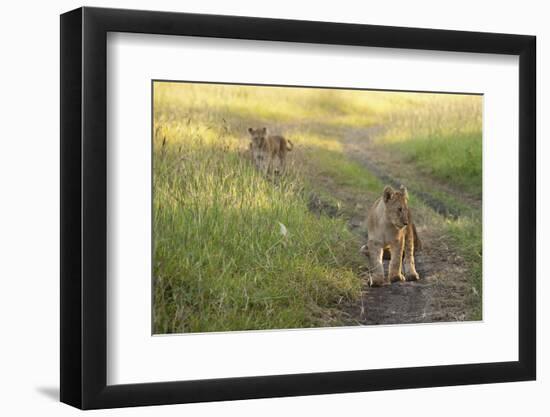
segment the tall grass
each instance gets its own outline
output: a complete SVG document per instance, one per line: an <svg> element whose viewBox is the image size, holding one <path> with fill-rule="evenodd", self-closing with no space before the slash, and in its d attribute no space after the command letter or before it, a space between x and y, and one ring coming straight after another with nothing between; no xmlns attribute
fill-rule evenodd
<svg viewBox="0 0 550 417"><path fill-rule="evenodd" d="M325 190L327 199L331 191L340 187L371 196L379 193L383 184L360 164L349 160L343 151L343 132L348 129L362 129L374 126L386 127L375 139L376 144L396 152L428 174L473 193L481 193L481 98L385 92L168 83L162 82L154 85L154 172L153 225L154 333L196 332L329 326L346 323L341 304L359 300L361 283L356 270L366 262L358 253L359 237L349 230L344 218L330 216L310 208L312 190L319 196L318 177L332 182ZM296 146L290 157L291 168L283 177L267 178L256 171L246 155L248 126L263 126L290 135ZM449 220L447 229L479 278L479 292L481 288L481 222L475 214L469 219Z"/></svg>
<svg viewBox="0 0 550 417"><path fill-rule="evenodd" d="M250 120L288 124L297 123L304 125L317 122L327 126L343 126L366 127L386 122L392 122L391 118L396 116L396 110L402 111L414 108L420 103L429 103L424 94L392 92L314 88L304 88L205 84L169 82L156 82L155 87L154 103L165 106L166 114L181 113L183 108L186 115L195 120L215 119L230 114L233 121L241 121Z"/></svg>
<svg viewBox="0 0 550 417"><path fill-rule="evenodd" d="M482 96L423 94L416 94L411 96L409 104L395 107L384 115L382 123L388 127L377 138L378 143L384 145L390 150L401 154L427 173L447 183L475 195L481 196L482 186Z"/></svg>
<svg viewBox="0 0 550 417"><path fill-rule="evenodd" d="M468 319L473 320L482 320L482 294L483 290L482 279L482 226L480 213L475 213L470 216L466 216L451 220L447 220L446 225L446 230L450 235L453 243L459 250L459 252L464 258L469 267L470 279L470 284L472 288L472 292L469 298L471 306Z"/></svg>
<svg viewBox="0 0 550 417"><path fill-rule="evenodd" d="M358 298L361 283L354 270L361 261L357 253L358 241L342 219L312 214L308 208L308 190L304 189L302 179L291 173L271 181L259 174L241 151L242 145L220 122L220 126L197 125L189 119L182 125L174 107L159 105L155 110L154 169L154 333L222 331L234 330L312 327L341 324L338 303Z"/></svg>
<svg viewBox="0 0 550 417"><path fill-rule="evenodd" d="M157 83L155 90L155 104L163 103L167 115L185 109L185 116L196 121L218 123L221 118L230 114L230 127L241 126L251 120L269 125L315 125L362 128L374 126L383 126L382 134L376 135L376 141L390 150L401 154L428 174L473 194L481 194L482 144L482 96L373 91L363 90L308 89L292 88L170 83Z"/></svg>

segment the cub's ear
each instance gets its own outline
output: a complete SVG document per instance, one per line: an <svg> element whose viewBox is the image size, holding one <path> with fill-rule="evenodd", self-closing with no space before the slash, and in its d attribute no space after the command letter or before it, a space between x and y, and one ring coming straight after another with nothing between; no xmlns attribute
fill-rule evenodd
<svg viewBox="0 0 550 417"><path fill-rule="evenodd" d="M392 197L394 192L393 188L390 186L388 185L384 187L383 194L383 198L384 202L388 202Z"/></svg>
<svg viewBox="0 0 550 417"><path fill-rule="evenodd" d="M400 190L404 197L408 199L409 195L408 197L408 192L407 188L403 185L401 185L400 188Z"/></svg>
<svg viewBox="0 0 550 417"><path fill-rule="evenodd" d="M267 128L265 127L262 128L262 133L266 134L265 133L267 132Z"/></svg>
<svg viewBox="0 0 550 417"><path fill-rule="evenodd" d="M249 126L248 131L251 135L253 133L253 129L250 127Z"/></svg>

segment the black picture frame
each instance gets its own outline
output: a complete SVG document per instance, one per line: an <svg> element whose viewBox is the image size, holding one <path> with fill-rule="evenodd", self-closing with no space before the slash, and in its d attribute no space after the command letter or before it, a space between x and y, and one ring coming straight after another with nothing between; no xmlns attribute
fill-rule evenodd
<svg viewBox="0 0 550 417"><path fill-rule="evenodd" d="M83 7L61 15L61 305L60 313L61 325L61 401L79 408L87 409L291 396L532 380L536 378L536 132L536 38L531 36L304 21ZM108 32L120 32L343 45L517 55L519 62L519 361L507 362L265 376L107 386L106 300L107 296L107 180L106 41Z"/></svg>

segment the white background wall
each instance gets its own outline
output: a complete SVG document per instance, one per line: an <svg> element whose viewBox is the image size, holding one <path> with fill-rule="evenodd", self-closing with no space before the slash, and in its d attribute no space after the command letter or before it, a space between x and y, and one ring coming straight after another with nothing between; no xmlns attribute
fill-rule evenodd
<svg viewBox="0 0 550 417"><path fill-rule="evenodd" d="M82 5L76 1L63 0L55 2L5 2L2 8L1 35L0 143L0 278L2 285L0 293L0 409L2 415L74 415L78 411L58 402L59 292L59 14ZM85 5L207 13L243 15L390 25L533 34L538 36L538 128L539 260L550 250L550 220L539 214L550 210L549 195L541 195L550 177L550 165L541 166L550 156L549 146L541 140L550 134L549 122L542 120L550 96L549 84L542 73L548 73L550 32L544 2L528 0L517 2L464 0L460 2L412 1L363 2L342 0L324 3L287 0L264 2L251 0L151 1L144 0L106 1L89 1ZM323 416L350 414L428 416L509 415L548 415L550 408L548 400L550 369L548 358L550 331L547 321L550 314L550 303L543 303L550 294L550 286L539 261L538 286L538 378L536 382L291 398L99 411L93 415L196 415L200 416L221 415L236 416L313 414Z"/></svg>

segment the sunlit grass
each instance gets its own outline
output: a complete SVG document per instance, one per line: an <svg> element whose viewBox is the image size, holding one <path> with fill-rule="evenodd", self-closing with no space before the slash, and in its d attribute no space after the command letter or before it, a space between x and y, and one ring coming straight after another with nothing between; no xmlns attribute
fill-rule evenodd
<svg viewBox="0 0 550 417"><path fill-rule="evenodd" d="M414 163L425 172L449 184L481 197L482 182L482 97L478 96L425 94L416 96L412 105L403 107L398 106L386 114L382 123L387 128L375 139L390 150L402 154L405 158Z"/></svg>
<svg viewBox="0 0 550 417"><path fill-rule="evenodd" d="M163 107L159 106L155 123L154 162L154 274L155 280L154 333L193 332L308 327L340 324L340 312L334 308L340 303L358 298L361 282L354 271L362 260L357 252L358 240L348 229L342 219L315 215L308 210L308 192L303 187L304 181L291 173L271 181L259 174L242 152L242 144L238 138L219 133L225 130L198 126L191 121L183 127L179 124L160 124L159 120L164 120Z"/></svg>
<svg viewBox="0 0 550 417"><path fill-rule="evenodd" d="M270 128L283 124L304 126L315 125L352 127L357 128L377 126L385 127L375 136L376 142L392 151L400 153L424 172L472 194L481 195L482 157L482 96L371 91L365 90L304 89L284 87L259 87L251 86L173 83L157 83L155 90L155 105L162 103L168 120L176 123L191 120L218 128L219 122L225 116L228 128L244 132L246 122L253 120Z"/></svg>
<svg viewBox="0 0 550 417"><path fill-rule="evenodd" d="M373 196L381 193L384 184L359 163L351 161L345 154L339 129L386 126L375 139L377 144L398 153L425 173L475 194L481 192L481 97L475 97L319 89L308 89L175 83L156 83L154 93L154 201L153 205L154 261L154 333L313 327L342 324L341 303L358 301L361 283L356 270L366 261L358 254L361 239L349 230L345 219L312 212L308 205L313 191L332 204L340 204L328 188L321 188L316 177L331 178L331 187L348 189L357 194ZM260 175L250 162L246 153L248 145L247 126L263 126L289 137L297 147L289 156L290 168L286 175L272 179ZM447 220L445 228L472 268L474 284L481 293L481 222L474 215ZM413 194L411 203L422 204Z"/></svg>
<svg viewBox="0 0 550 417"><path fill-rule="evenodd" d="M162 82L155 85L154 105L163 104L168 115L185 109L185 115L196 121L209 121L230 113L234 119L262 121L266 122L289 123L295 122L308 123L317 121L326 125L343 125L359 127L371 126L395 116L396 109L405 110L413 108L419 104L430 102L423 94L361 90L352 90L317 88L265 87L234 85L199 84Z"/></svg>
<svg viewBox="0 0 550 417"><path fill-rule="evenodd" d="M469 297L472 309L469 315L470 320L482 320L482 303L481 305L483 287L482 284L482 226L480 213L475 213L471 216L467 216L447 221L447 229L451 236L454 244L456 245L469 267L470 277L470 281L472 288L472 293Z"/></svg>

